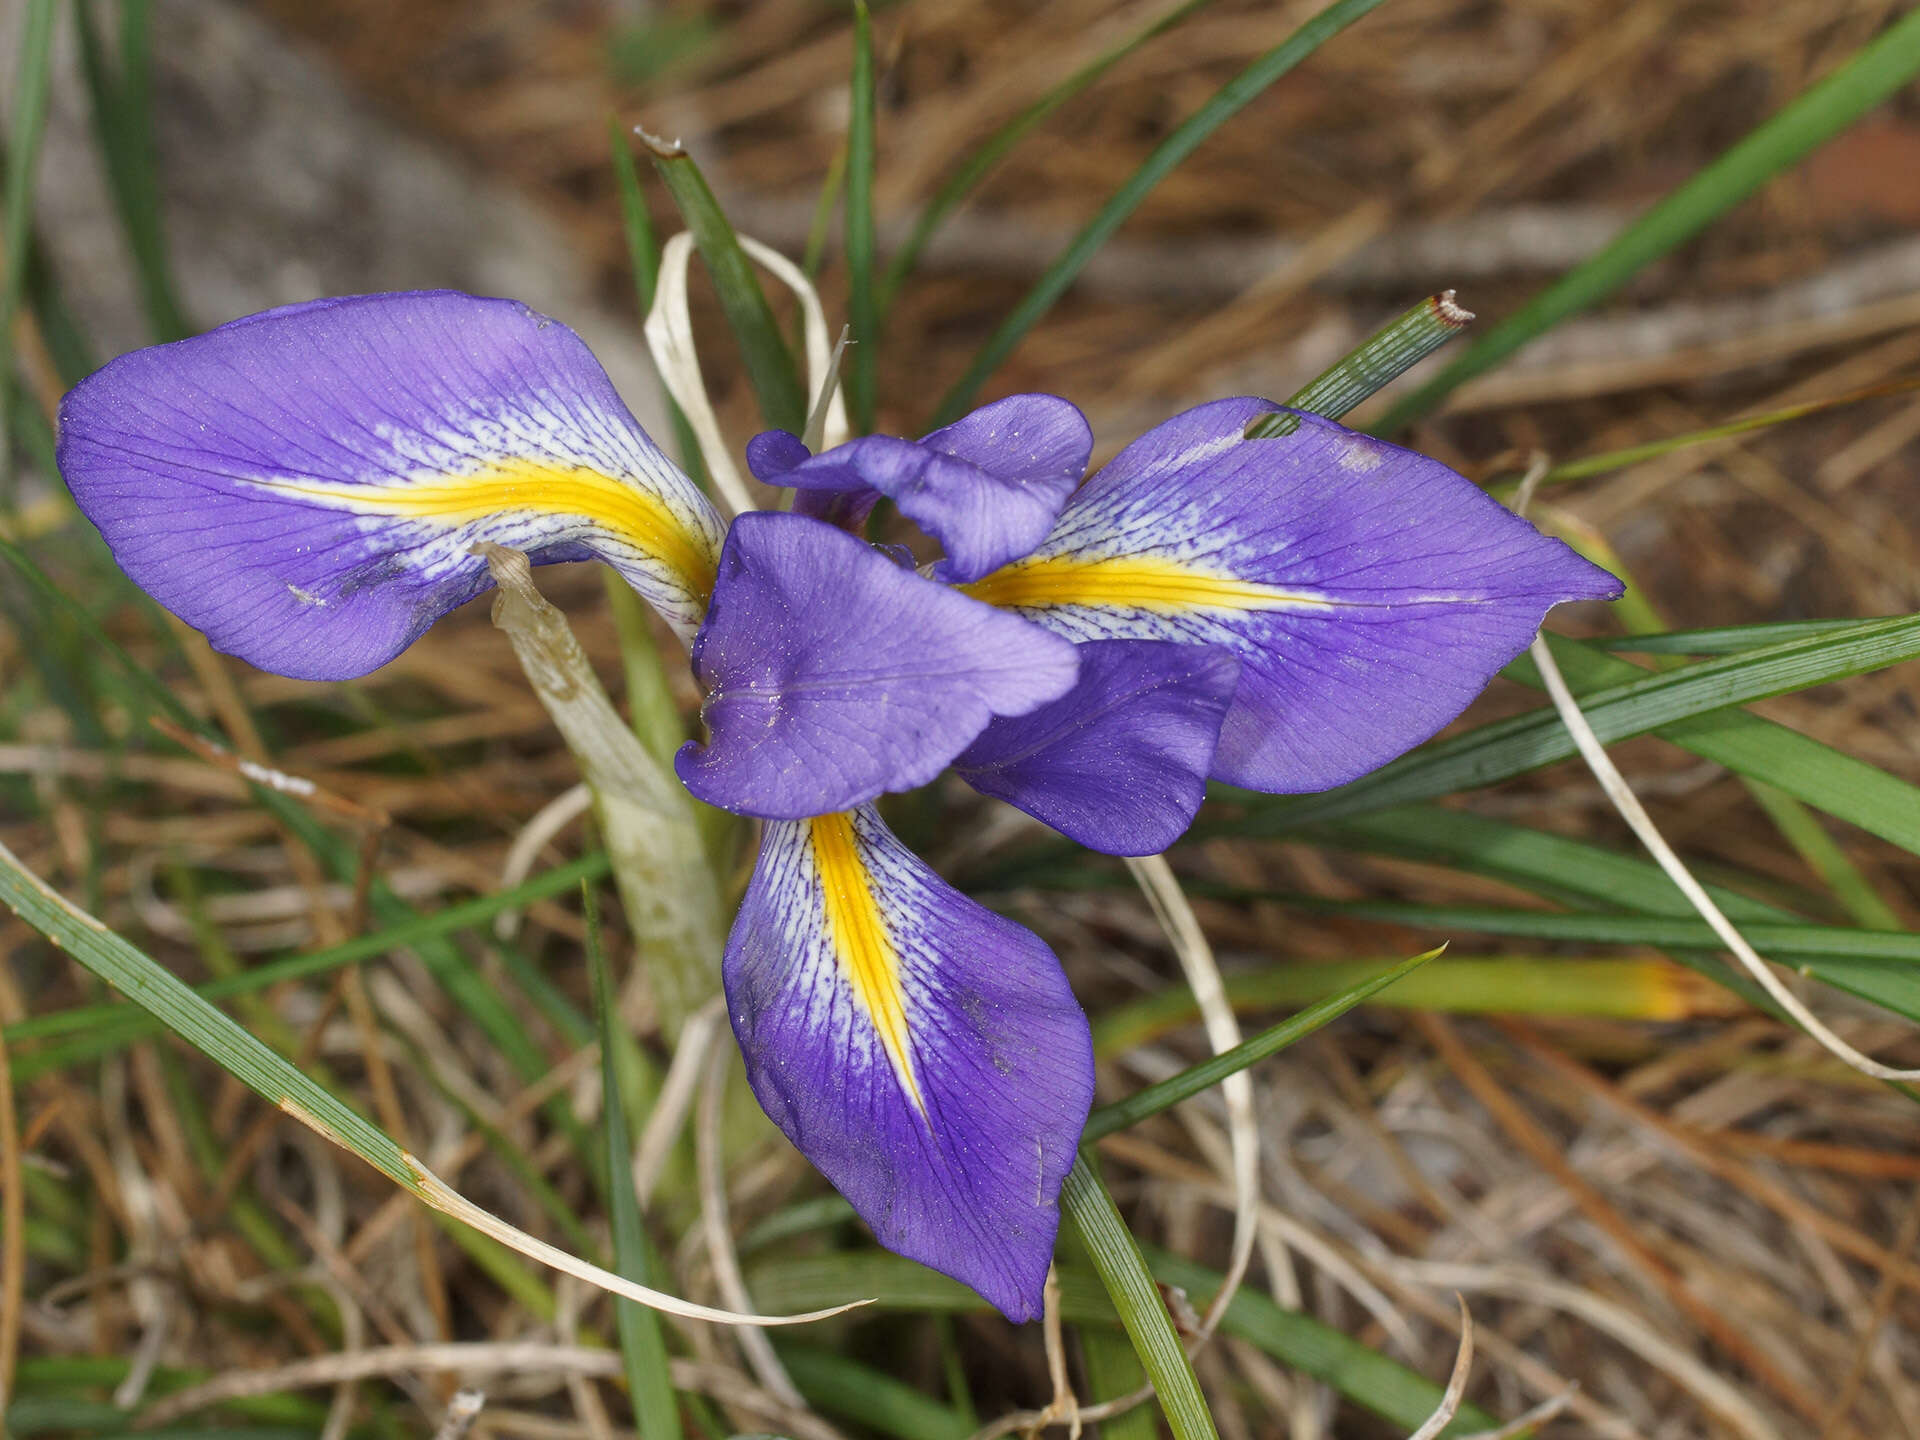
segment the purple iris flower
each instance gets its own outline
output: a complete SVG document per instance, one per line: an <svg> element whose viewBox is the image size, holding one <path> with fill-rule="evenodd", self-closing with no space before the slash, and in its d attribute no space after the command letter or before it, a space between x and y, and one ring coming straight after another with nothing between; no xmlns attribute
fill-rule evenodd
<svg viewBox="0 0 1920 1440"><path fill-rule="evenodd" d="M873 803L949 769L1088 846L1115 854L1156 853L1187 829L1210 777L1274 793L1322 789L1355 778L1434 734L1525 646L1554 603L1618 595L1618 583L1433 461L1305 414L1289 436L1247 441L1249 422L1280 407L1252 398L1203 404L1146 433L1083 485L1092 436L1076 408L1052 395L1011 396L917 441L869 436L814 457L794 436L769 431L748 448L756 475L799 492L794 513L746 513L729 527L633 420L584 344L567 328L512 302L422 291L321 301L266 312L188 340L123 356L75 388L61 408L60 468L132 579L221 649L286 676L339 680L373 671L491 581L473 547L490 540L547 562L593 558L617 568L691 646L707 734L676 757L680 777L703 800L766 821L758 861L723 957L729 1011L760 1103L890 1247L965 1281L1014 1320L1035 1318L1058 1224L1057 1197L1093 1096L1090 1032L1054 955L1038 937L958 893L889 834ZM855 533L885 496L944 552L924 575Z"/></svg>

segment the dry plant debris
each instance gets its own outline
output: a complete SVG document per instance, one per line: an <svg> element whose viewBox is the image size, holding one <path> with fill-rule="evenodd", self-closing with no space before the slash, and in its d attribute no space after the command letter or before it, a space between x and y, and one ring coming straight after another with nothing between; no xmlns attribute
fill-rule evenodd
<svg viewBox="0 0 1920 1440"><path fill-rule="evenodd" d="M1778 1026L1704 999L1659 1022L1570 1017L1495 1021L1368 1010L1252 1072L1264 1196L1252 1284L1438 1378L1461 1342L1451 1291L1471 1301L1481 1369L1469 1396L1498 1414L1561 1406L1545 1434L1635 1437L1920 1437L1920 1111ZM1109 438L1216 392L1284 393L1412 295L1450 284L1493 320L1875 30L1898 5L1398 0L1263 98L1168 181L996 383L1076 394ZM56 1292L0 1275L0 1355L132 1357L114 1398L140 1406L174 1370L205 1374L145 1414L190 1417L215 1397L327 1386L338 1435L376 1382L397 1384L409 1432L457 1434L453 1375L487 1395L465 1433L600 1439L616 1359L571 1337L612 1334L607 1303L532 1287L170 1045L147 1043L24 1082L6 1164L86 1211L86 1249ZM750 232L795 254L844 130L848 26L837 8L767 0L708 6L255 0L383 106L562 215L616 297L627 281L604 141L609 110L694 146ZM1606 450L1881 381L1920 367L1920 288L1910 189L1885 182L1920 154L1920 101L1910 92L1590 316L1461 395L1417 442L1473 473ZM1907 395L1696 449L1553 494L1568 527L1603 535L1668 623L1687 626L1920 609L1914 493L1920 402ZM226 664L181 636L187 667L147 653L246 755L386 816L379 871L403 897L437 903L493 889L517 833L576 777L483 613L469 612L370 680L326 696ZM213 975L255 952L341 940L361 924L358 904L250 803L232 767L175 756L112 766L51 709L17 716L0 770L30 786L34 810L0 816L0 841L184 973ZM415 956L268 991L243 1013L407 1137L434 1169L518 1225L577 1245L605 1233L597 1192L550 1099L594 1094L595 1052L537 1015L524 1024L546 1072L531 1079L477 1032ZM1222 2L1121 66L1011 157L938 249L893 316L882 383L882 427L907 427L1074 227L1217 84L1315 7ZM967 144L1164 4L958 0L882 11L881 223L897 230ZM1227 1110L1217 1095L1103 1143L1128 1218L1171 1250L1224 1266L1233 1231ZM1815 879L1727 774L1647 739L1616 750L1668 837L1694 862L1803 892ZM1499 881L1291 843L1211 840L1180 855L1184 873L1275 893L1515 904ZM1177 966L1140 901L1105 891L1016 897L1095 1013L1177 983ZM1430 932L1256 901L1204 900L1198 913L1227 971L1420 950ZM1224 1435L1308 1439L1386 1432L1242 1341L1226 1340L1202 1369ZM1920 770L1911 669L1758 707L1796 729L1910 777ZM675 1382L711 1397L739 1427L836 1433L794 1408L778 1358L693 1326ZM1040 1337L965 1318L956 1349L984 1416L1053 1394ZM1626 834L1584 774L1570 768L1472 797L1476 809L1623 846ZM0 924L0 1020L85 1002L87 991L10 920ZM711 1210L737 1239L815 1182L791 1154L769 1150L731 1174ZM552 899L528 908L518 947L581 1001L578 917ZM683 1213L672 1288L699 1300L737 1299L733 1259ZM1841 842L1906 927L1920 915L1920 865L1851 832ZM1110 1060L1110 1093L1164 1076L1207 1049L1194 1023ZM612 629L591 576L550 582L603 675L619 670ZM616 59L669 19L704 26L705 42L645 81L622 79ZM846 1343L938 1394L939 1356L854 1329ZM1862 1011L1838 1022L1862 1049L1916 1058L1899 1029ZM748 396L710 357L728 433L748 433ZM632 986L623 1013L643 1048L654 1038L648 995ZM536 870L574 854L579 832L561 829L536 855ZM20 667L28 636L5 634L0 665Z"/></svg>

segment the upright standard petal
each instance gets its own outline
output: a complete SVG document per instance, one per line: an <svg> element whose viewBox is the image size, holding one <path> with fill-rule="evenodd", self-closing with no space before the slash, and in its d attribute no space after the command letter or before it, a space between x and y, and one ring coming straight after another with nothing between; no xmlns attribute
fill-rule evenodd
<svg viewBox="0 0 1920 1440"><path fill-rule="evenodd" d="M1079 682L1065 696L1023 717L996 719L954 763L956 771L979 791L1003 799L1089 848L1115 855L1150 855L1165 850L1189 827L1201 803L1221 724L1233 696L1240 665L1233 653L1220 647L1147 640L1115 640L1081 644Z"/></svg>
<svg viewBox="0 0 1920 1440"><path fill-rule="evenodd" d="M696 674L709 693L703 713L711 737L705 746L691 741L675 758L678 774L696 796L722 808L773 819L796 819L850 808L888 792L928 783L997 715L1022 715L1068 691L1078 665L1073 646L1047 631L921 577L857 538L807 516L761 512L738 516L727 537L709 615L692 649Z"/></svg>
<svg viewBox="0 0 1920 1440"><path fill-rule="evenodd" d="M749 443L749 463L757 477L769 483L796 487L813 500L813 513L863 522L875 495L890 497L905 515L942 546L946 556L934 567L935 578L950 582L970 581L1028 552L1045 537L1085 470L1092 449L1092 434L1080 410L1061 397L1025 393L991 403L915 442L888 436L864 436L811 459L794 436L770 431Z"/></svg>
<svg viewBox="0 0 1920 1440"><path fill-rule="evenodd" d="M1521 520L1443 464L1304 413L1290 435L1244 440L1248 423L1281 407L1247 398L1215 402L1184 413L1140 437L1074 495L1048 539L1031 555L964 588L973 596L1018 612L1075 640L1154 639L1221 646L1240 656L1242 674L1214 756L1214 777L1270 793L1320 790L1351 781L1427 738L1460 712L1532 637L1548 609L1563 600L1616 598L1619 581Z"/></svg>
<svg viewBox="0 0 1920 1440"><path fill-rule="evenodd" d="M569 329L516 303L443 291L336 298L267 311L187 340L124 355L78 385L62 403L59 464L76 499L133 580L222 649L284 675L327 680L365 674L400 653L437 618L491 583L474 546L484 540L528 551L537 562L598 557L615 566L687 637L699 626L723 533L713 508L640 429L585 345Z"/></svg>
<svg viewBox="0 0 1920 1440"><path fill-rule="evenodd" d="M1093 1063L1088 1025L1053 954L1037 936L960 895L900 845L869 807L857 811L767 825L757 865L725 954L724 979L733 1024L755 1093L781 1131L837 1186L886 1246L965 1282L1016 1322L1037 1318L1058 1223L1057 1199L1092 1101Z"/></svg>

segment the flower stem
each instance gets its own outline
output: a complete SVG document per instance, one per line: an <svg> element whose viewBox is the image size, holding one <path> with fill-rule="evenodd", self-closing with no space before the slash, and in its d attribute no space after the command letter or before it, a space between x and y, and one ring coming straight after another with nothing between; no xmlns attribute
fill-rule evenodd
<svg viewBox="0 0 1920 1440"><path fill-rule="evenodd" d="M719 989L719 962L726 930L718 885L709 863L693 804L662 761L622 722L563 615L537 592L524 554L489 544L484 552L499 589L494 605L494 621L509 637L534 689L579 762L612 863L614 876L639 952L648 966L665 1034L675 1038L687 1018Z"/></svg>

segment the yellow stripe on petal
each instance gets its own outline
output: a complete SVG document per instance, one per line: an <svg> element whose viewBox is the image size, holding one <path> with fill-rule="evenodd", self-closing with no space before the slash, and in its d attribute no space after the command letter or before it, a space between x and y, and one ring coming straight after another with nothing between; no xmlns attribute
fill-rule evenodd
<svg viewBox="0 0 1920 1440"><path fill-rule="evenodd" d="M286 480L261 481L266 489L366 514L438 523L451 528L505 516L547 516L590 521L664 567L703 604L712 591L718 562L705 535L682 521L668 504L650 492L595 470L509 457L479 470L381 486Z"/></svg>
<svg viewBox="0 0 1920 1440"><path fill-rule="evenodd" d="M974 598L998 607L1037 609L1066 606L1133 609L1168 615L1210 610L1240 611L1328 607L1334 603L1321 597L1209 571L1169 558L1149 555L1090 557L1068 555L1019 561L959 588Z"/></svg>
<svg viewBox="0 0 1920 1440"><path fill-rule="evenodd" d="M822 888L827 929L842 975L869 1020L905 1092L925 1118L926 1111L915 1073L899 956L858 848L851 813L838 813L813 818L809 822L814 866Z"/></svg>

